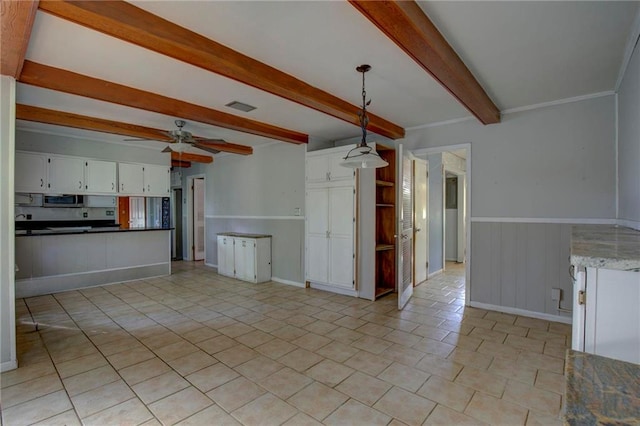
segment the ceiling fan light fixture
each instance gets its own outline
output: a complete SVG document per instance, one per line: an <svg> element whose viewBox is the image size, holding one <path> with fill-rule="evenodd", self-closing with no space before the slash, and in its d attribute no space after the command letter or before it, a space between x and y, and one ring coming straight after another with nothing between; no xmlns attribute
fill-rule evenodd
<svg viewBox="0 0 640 426"><path fill-rule="evenodd" d="M225 106L239 110L243 112L249 112L254 110L258 108L251 105L237 101L233 101L229 103L225 105Z"/></svg>
<svg viewBox="0 0 640 426"><path fill-rule="evenodd" d="M366 128L369 120L366 112L366 108L372 100L366 101L365 80L365 73L371 69L370 65L364 64L357 67L356 70L362 74L362 109L358 113L359 120L362 134L362 138L361 142L357 144L355 148L351 149L343 159L340 165L344 167L353 168L379 168L389 166L388 162L381 158L374 148L367 145L366 139L367 133Z"/></svg>

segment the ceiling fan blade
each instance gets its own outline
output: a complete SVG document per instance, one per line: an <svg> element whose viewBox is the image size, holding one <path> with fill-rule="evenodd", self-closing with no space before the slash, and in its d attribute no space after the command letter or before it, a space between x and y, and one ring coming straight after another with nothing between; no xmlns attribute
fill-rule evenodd
<svg viewBox="0 0 640 426"><path fill-rule="evenodd" d="M123 141L162 141L158 139L138 138L130 138L128 139L123 139Z"/></svg>
<svg viewBox="0 0 640 426"><path fill-rule="evenodd" d="M198 149L209 152L215 154L217 154L221 151L216 149L200 143L194 143L191 145Z"/></svg>
<svg viewBox="0 0 640 426"><path fill-rule="evenodd" d="M206 146L210 148L220 150L218 151L244 155L251 155L253 152L253 147L249 146L237 144L227 142L223 140L216 140L213 139L209 140L199 140L198 144Z"/></svg>

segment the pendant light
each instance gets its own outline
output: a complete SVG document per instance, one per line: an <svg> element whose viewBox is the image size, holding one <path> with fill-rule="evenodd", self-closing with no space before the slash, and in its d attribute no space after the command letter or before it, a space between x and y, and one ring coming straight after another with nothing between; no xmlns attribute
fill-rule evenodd
<svg viewBox="0 0 640 426"><path fill-rule="evenodd" d="M366 113L366 108L372 101L366 101L365 80L365 73L371 69L371 66L365 64L357 67L356 70L362 74L362 110L358 112L359 121L362 133L362 141L356 145L356 147L349 151L340 164L342 166L352 168L378 168L388 166L388 162L381 158L374 148L367 145L366 140L367 133L366 129L369 119Z"/></svg>

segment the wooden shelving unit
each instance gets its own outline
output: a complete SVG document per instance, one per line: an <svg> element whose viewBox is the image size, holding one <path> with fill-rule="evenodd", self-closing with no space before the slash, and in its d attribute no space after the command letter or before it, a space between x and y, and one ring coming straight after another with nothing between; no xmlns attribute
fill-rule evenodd
<svg viewBox="0 0 640 426"><path fill-rule="evenodd" d="M376 149L380 156L388 162L389 166L376 169L376 251L375 298L394 292L396 288L396 252L395 248L396 204L395 184L396 174L396 151L377 144Z"/></svg>

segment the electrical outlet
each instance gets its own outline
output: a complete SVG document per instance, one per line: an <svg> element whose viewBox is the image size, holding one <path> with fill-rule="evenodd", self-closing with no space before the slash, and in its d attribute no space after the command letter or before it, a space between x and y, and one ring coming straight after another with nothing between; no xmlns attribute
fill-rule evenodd
<svg viewBox="0 0 640 426"><path fill-rule="evenodd" d="M106 216L114 216L114 211L112 210L106 210Z"/></svg>
<svg viewBox="0 0 640 426"><path fill-rule="evenodd" d="M88 217L88 213L87 212L83 212L83 218L87 218Z"/></svg>
<svg viewBox="0 0 640 426"><path fill-rule="evenodd" d="M26 220L31 220L32 218L32 214L26 214Z"/></svg>
<svg viewBox="0 0 640 426"><path fill-rule="evenodd" d="M551 293L551 300L556 301L560 301L561 297L561 289L559 288L552 288Z"/></svg>

